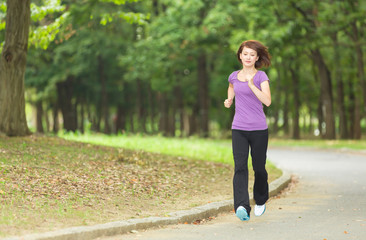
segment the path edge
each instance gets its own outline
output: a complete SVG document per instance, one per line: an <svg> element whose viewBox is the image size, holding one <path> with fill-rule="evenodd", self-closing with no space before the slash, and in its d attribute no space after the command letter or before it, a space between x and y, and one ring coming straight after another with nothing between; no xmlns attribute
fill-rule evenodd
<svg viewBox="0 0 366 240"><path fill-rule="evenodd" d="M140 219L133 219L122 221L117 221L108 223L89 226L72 227L49 232L28 235L17 237L11 237L5 238L2 240L88 240L103 237L125 234L134 231L139 231L152 228L181 223L191 223L197 220L205 219L216 216L220 213L233 211L233 200L223 200L225 201L214 202L187 210L184 210L170 213L168 217L152 217ZM291 175L287 172L283 171L282 176L269 184L269 197L273 197L277 195L291 183ZM251 194L250 198L251 204L254 204L254 200Z"/></svg>

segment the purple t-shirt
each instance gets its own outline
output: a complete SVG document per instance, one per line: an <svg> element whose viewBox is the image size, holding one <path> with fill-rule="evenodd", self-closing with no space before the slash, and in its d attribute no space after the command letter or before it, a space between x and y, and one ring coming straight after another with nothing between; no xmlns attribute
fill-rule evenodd
<svg viewBox="0 0 366 240"><path fill-rule="evenodd" d="M260 130L264 130L268 128L265 115L263 110L263 106L259 99L255 95L249 87L247 82L241 82L237 77L239 70L230 74L228 81L234 86L235 100L235 113L234 118L232 124L232 129L242 130L249 131ZM253 81L255 86L261 90L260 84L265 81L269 81L268 77L264 71L257 71L254 77Z"/></svg>

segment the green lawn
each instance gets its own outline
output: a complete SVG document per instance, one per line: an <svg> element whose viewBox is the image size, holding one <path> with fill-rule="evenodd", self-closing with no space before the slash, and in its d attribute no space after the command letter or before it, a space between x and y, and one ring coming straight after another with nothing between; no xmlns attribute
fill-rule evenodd
<svg viewBox="0 0 366 240"><path fill-rule="evenodd" d="M269 145L273 147L308 147L326 149L343 149L348 150L346 149L353 150L366 150L366 140L299 140L279 139L271 139Z"/></svg>
<svg viewBox="0 0 366 240"><path fill-rule="evenodd" d="M108 146L119 147L136 150L141 150L174 156L179 156L194 159L235 165L234 164L232 153L231 140L229 139L220 140L216 139L204 139L195 137L187 138L171 138L160 136L125 135L112 135L112 136L101 134L86 134L82 135L69 133L67 134L59 134L59 136L67 140L79 141L82 142ZM269 160L267 164L267 169L269 173L272 171L280 171ZM249 160L248 164L251 169L251 160Z"/></svg>
<svg viewBox="0 0 366 240"><path fill-rule="evenodd" d="M195 138L170 138L159 136L122 135L116 136L117 135L111 136L100 134L91 134L79 135L70 133L68 134L60 134L59 136L68 140L71 140L96 144L101 145L119 147L137 150L144 150L144 151L170 155L177 156L183 156L195 159L217 162L231 164L233 164L233 160L230 140L219 140Z"/></svg>
<svg viewBox="0 0 366 240"><path fill-rule="evenodd" d="M182 156L194 159L224 163L233 165L233 161L231 143L231 139L204 139L195 137L185 138L171 138L160 136L126 135L114 135L110 136L102 134L88 134L82 135L70 133L65 134L59 134L60 137L70 140L124 148L164 154L175 156ZM366 140L302 140L280 139L269 139L269 147L309 147L327 149L341 149L362 150L366 150ZM269 160L267 167L270 170L274 170L275 166ZM251 161L249 161L249 167L251 167Z"/></svg>

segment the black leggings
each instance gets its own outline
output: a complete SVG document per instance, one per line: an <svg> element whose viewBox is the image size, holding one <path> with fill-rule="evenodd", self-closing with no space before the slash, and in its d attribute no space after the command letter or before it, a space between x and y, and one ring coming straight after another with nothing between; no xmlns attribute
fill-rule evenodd
<svg viewBox="0 0 366 240"><path fill-rule="evenodd" d="M252 163L255 174L255 178L253 192L254 199L257 205L264 205L268 199L268 175L265 167L268 142L268 130L246 131L232 129L232 142L233 154L235 165L235 171L233 180L234 200L234 207L235 211L239 206L243 206L247 211L249 215L251 210L248 189L248 165L249 145L251 150Z"/></svg>

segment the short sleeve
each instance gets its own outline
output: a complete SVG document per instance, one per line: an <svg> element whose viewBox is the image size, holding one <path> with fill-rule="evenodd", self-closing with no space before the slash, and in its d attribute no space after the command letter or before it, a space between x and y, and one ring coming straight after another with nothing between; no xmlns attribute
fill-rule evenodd
<svg viewBox="0 0 366 240"><path fill-rule="evenodd" d="M260 72L262 73L260 77L260 81L259 84L260 84L265 81L269 81L269 79L267 75L264 71Z"/></svg>
<svg viewBox="0 0 366 240"><path fill-rule="evenodd" d="M232 84L233 84L234 80L235 72L232 72L228 78L228 82Z"/></svg>

